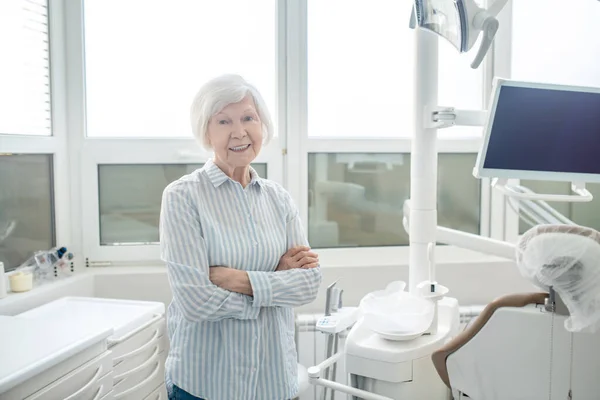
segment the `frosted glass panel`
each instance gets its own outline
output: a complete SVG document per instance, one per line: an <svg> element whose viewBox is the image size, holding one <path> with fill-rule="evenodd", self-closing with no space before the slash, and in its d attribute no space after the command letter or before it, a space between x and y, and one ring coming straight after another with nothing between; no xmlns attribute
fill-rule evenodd
<svg viewBox="0 0 600 400"><path fill-rule="evenodd" d="M309 191L308 234L311 246L322 248L408 245L408 237L403 227L403 205L410 193L410 154L313 153L308 156ZM438 221L439 225L479 234L480 214L480 182L471 175L476 156L472 154L440 154L438 168Z"/></svg>
<svg viewBox="0 0 600 400"><path fill-rule="evenodd" d="M47 250L55 246L54 204L52 155L44 154L26 154L21 155L0 155L0 262L4 263L7 269L16 268L32 256L35 251L42 250ZM66 242L59 245L68 245Z"/></svg>
<svg viewBox="0 0 600 400"><path fill-rule="evenodd" d="M159 219L162 195L163 191L168 184L193 171L202 167L202 164L134 165L99 165L100 245L158 244L159 238ZM266 163L253 165L259 176L266 178Z"/></svg>

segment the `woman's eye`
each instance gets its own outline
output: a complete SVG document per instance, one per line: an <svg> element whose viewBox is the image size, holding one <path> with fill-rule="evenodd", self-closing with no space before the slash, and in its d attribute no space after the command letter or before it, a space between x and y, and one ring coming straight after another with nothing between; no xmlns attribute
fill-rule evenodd
<svg viewBox="0 0 600 400"><path fill-rule="evenodd" d="M254 117L252 116L246 116L245 118L244 116L244 121L253 121L254 119Z"/></svg>
<svg viewBox="0 0 600 400"><path fill-rule="evenodd" d="M227 124L229 122L226 120L220 120L219 119L218 124L223 125Z"/></svg>

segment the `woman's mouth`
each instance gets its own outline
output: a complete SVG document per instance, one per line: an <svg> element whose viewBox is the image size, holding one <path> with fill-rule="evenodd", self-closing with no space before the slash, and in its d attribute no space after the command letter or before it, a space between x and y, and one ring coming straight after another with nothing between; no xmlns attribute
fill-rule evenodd
<svg viewBox="0 0 600 400"><path fill-rule="evenodd" d="M249 149L251 145L250 144L244 145L243 145L235 147L232 147L228 149L234 152L239 152L237 153L243 152L248 149Z"/></svg>

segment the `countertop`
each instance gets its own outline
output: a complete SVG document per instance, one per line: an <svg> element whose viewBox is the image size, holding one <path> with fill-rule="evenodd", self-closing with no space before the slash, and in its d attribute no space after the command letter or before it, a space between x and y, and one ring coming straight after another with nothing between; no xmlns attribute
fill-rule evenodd
<svg viewBox="0 0 600 400"><path fill-rule="evenodd" d="M108 339L112 341L119 340L150 322L156 317L164 315L165 309L164 304L157 302L138 301L83 297L64 297L15 316L0 316L0 394L63 361L94 344Z"/></svg>
<svg viewBox="0 0 600 400"><path fill-rule="evenodd" d="M38 374L54 366L94 344L107 339L113 334L113 327L104 321L98 324L57 324L51 319L36 319L22 318L18 316L0 316L0 393L4 393L17 385Z"/></svg>

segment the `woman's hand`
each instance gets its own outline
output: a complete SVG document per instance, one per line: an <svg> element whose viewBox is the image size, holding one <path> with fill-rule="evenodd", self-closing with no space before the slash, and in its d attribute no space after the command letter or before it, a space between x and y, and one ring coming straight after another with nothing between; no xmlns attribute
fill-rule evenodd
<svg viewBox="0 0 600 400"><path fill-rule="evenodd" d="M227 290L251 296L253 295L252 287L250 283L249 277L246 271L234 269L222 266L214 266L209 268L209 278L212 283L221 288Z"/></svg>
<svg viewBox="0 0 600 400"><path fill-rule="evenodd" d="M308 269L317 267L319 264L318 255L310 250L310 248L305 246L297 246L290 249L282 256L276 269L276 271L283 271L297 268Z"/></svg>
<svg viewBox="0 0 600 400"><path fill-rule="evenodd" d="M230 268L221 266L215 266L209 268L209 278L212 283L222 288L226 289L227 283L233 279L234 270Z"/></svg>

